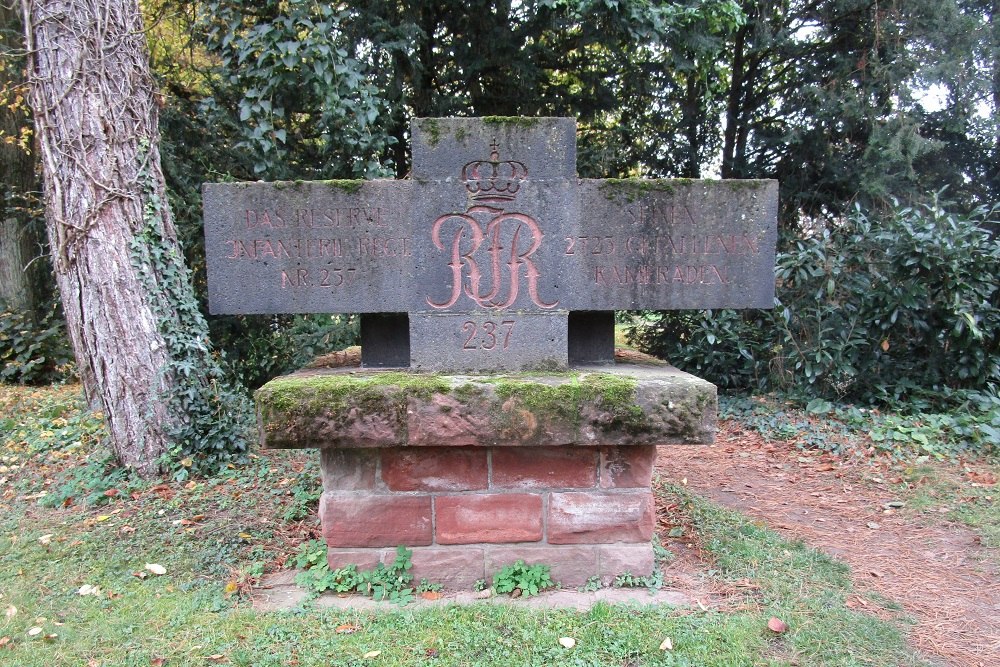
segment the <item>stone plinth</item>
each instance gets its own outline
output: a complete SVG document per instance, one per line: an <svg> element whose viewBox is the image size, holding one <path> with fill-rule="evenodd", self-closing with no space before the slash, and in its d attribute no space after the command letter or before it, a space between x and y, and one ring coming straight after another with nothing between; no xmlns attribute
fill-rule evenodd
<svg viewBox="0 0 1000 667"><path fill-rule="evenodd" d="M305 371L274 380L259 390L256 397L262 443L269 447L312 447L322 449L323 492L319 510L332 568L352 563L364 568L393 559L396 545L413 548L414 575L456 587L467 587L517 560L551 565L553 578L568 586L580 585L596 574L607 583L620 574L648 575L653 567L652 537L655 521L651 479L656 444L710 443L715 432L716 392L714 385L665 365L617 364L562 372L477 376L345 369Z"/></svg>

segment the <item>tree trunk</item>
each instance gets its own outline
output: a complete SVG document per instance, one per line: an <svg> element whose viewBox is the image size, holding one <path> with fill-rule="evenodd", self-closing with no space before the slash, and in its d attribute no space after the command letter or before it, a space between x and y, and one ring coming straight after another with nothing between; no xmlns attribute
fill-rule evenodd
<svg viewBox="0 0 1000 667"><path fill-rule="evenodd" d="M15 142L8 144L7 138L18 139L21 129L28 121L22 109L9 103L15 98L14 91L22 84L20 63L10 55L17 48L21 25L18 13L0 0L0 52L7 61L7 68L0 67L0 88L8 91L6 103L0 103L0 178L0 300L9 308L16 310L32 310L34 305L31 282L25 269L33 254L33 240L25 218L13 204L35 188L34 161L30 154Z"/></svg>
<svg viewBox="0 0 1000 667"><path fill-rule="evenodd" d="M184 416L168 409L167 400L178 379L170 369L170 351L161 331L171 330L166 318L178 322L177 308L165 307L161 285L170 281L155 258L180 253L167 201L158 148L158 112L141 17L135 0L23 0L29 76L39 155L43 168L46 222L56 277L79 372L92 406L104 410L112 447L120 462L146 476L157 473Z"/></svg>

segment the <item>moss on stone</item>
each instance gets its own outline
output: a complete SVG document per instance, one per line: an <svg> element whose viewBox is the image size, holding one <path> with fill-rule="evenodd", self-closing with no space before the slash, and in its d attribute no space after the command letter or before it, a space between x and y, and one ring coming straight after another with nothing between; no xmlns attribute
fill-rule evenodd
<svg viewBox="0 0 1000 667"><path fill-rule="evenodd" d="M579 406L581 398L581 388L577 377L573 377L567 382L560 382L556 384L543 383L535 379L511 377L502 377L493 382L497 396L504 400L515 399L522 407L538 417L544 418L548 414L560 419L575 420L579 415Z"/></svg>
<svg viewBox="0 0 1000 667"><path fill-rule="evenodd" d="M625 433L640 438L656 433L669 433L690 441L701 441L705 411L712 407L713 391L673 389L669 386L640 389L642 379L632 374L579 369L554 373L527 372L493 376L459 376L397 371L371 371L299 374L273 380L256 392L256 400L264 431L279 434L277 441L308 441L317 428L332 434L343 428L358 428L359 420L375 417L378 423L389 425L405 443L409 409L423 410L421 403L438 405L440 410L463 418L485 417L498 441L517 441L521 444L537 444L556 433L577 442L586 429L592 439L594 428L618 439ZM435 401L435 396L447 396L456 401Z"/></svg>
<svg viewBox="0 0 1000 667"><path fill-rule="evenodd" d="M363 186L365 182L364 180L343 179L324 180L322 183L330 186L347 194L356 194Z"/></svg>
<svg viewBox="0 0 1000 667"><path fill-rule="evenodd" d="M380 411L389 407L395 409L404 409L408 396L427 398L436 393L447 393L450 389L450 384L439 376L414 374L401 372L356 374L292 375L272 380L256 392L255 399L265 421L277 415L312 417L322 414L336 414L354 406L362 410Z"/></svg>
<svg viewBox="0 0 1000 667"><path fill-rule="evenodd" d="M427 135L427 142L429 146L434 147L440 142L442 136L443 130L438 119L434 118L419 119L417 124L420 130Z"/></svg>
<svg viewBox="0 0 1000 667"><path fill-rule="evenodd" d="M765 182L757 179L723 179L721 182L727 186L731 191L738 192L750 190L753 191L763 191L765 186Z"/></svg>
<svg viewBox="0 0 1000 667"><path fill-rule="evenodd" d="M660 193L673 194L680 188L690 186L694 181L690 179L605 179L600 183L599 188L606 198L613 201L625 199L628 203L632 203L653 193Z"/></svg>
<svg viewBox="0 0 1000 667"><path fill-rule="evenodd" d="M531 117L513 116L486 116L481 119L484 124L510 126L525 128L535 127L540 123L540 119Z"/></svg>

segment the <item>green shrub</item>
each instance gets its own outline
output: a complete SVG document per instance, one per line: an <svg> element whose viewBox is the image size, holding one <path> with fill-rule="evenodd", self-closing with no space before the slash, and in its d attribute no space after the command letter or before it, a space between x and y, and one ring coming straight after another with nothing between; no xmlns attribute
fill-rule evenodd
<svg viewBox="0 0 1000 667"><path fill-rule="evenodd" d="M0 382L29 385L40 385L72 379L75 375L75 367L62 313L57 301L53 301L36 317L34 313L13 310L0 303Z"/></svg>
<svg viewBox="0 0 1000 667"><path fill-rule="evenodd" d="M308 315L280 316L236 316L212 319L209 323L214 344L225 350L231 375L243 385L252 391L278 375L300 368L317 356L331 351L340 350L360 342L359 320L356 316L342 315Z"/></svg>
<svg viewBox="0 0 1000 667"><path fill-rule="evenodd" d="M630 331L629 339L645 350L666 358L683 369L701 374L723 387L794 391L809 396L892 404L911 401L918 409L962 399L962 390L986 390L1000 382L1000 242L984 230L998 218L998 209L981 209L970 215L952 214L937 205L918 208L898 207L877 222L859 209L838 224L830 224L792 242L776 259L776 308L771 311L709 311L654 314L649 326Z"/></svg>

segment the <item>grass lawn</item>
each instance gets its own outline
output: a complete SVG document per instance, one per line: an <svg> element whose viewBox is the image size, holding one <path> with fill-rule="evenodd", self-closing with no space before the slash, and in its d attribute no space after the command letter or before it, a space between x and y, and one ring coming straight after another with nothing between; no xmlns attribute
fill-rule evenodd
<svg viewBox="0 0 1000 667"><path fill-rule="evenodd" d="M846 566L800 543L788 542L762 526L660 480L655 486L660 506L676 505L674 523L682 525L712 565L705 576L736 584L746 593L719 608L599 605L587 612L530 609L516 605L481 604L423 609L401 606L375 612L321 610L309 604L291 611L262 613L251 609L246 593L264 571L281 567L301 543L315 536L316 520L312 513L319 489L316 455L309 452L267 452L212 479L141 482L109 470L99 447L100 419L81 411L78 387L23 389L0 387L0 613L0 664L22 667L202 665L304 666L355 665L824 665L922 665L905 644L906 619L880 619L845 606L852 591ZM783 634L767 629L772 616L789 624ZM577 640L569 650L558 642L564 636Z"/></svg>

